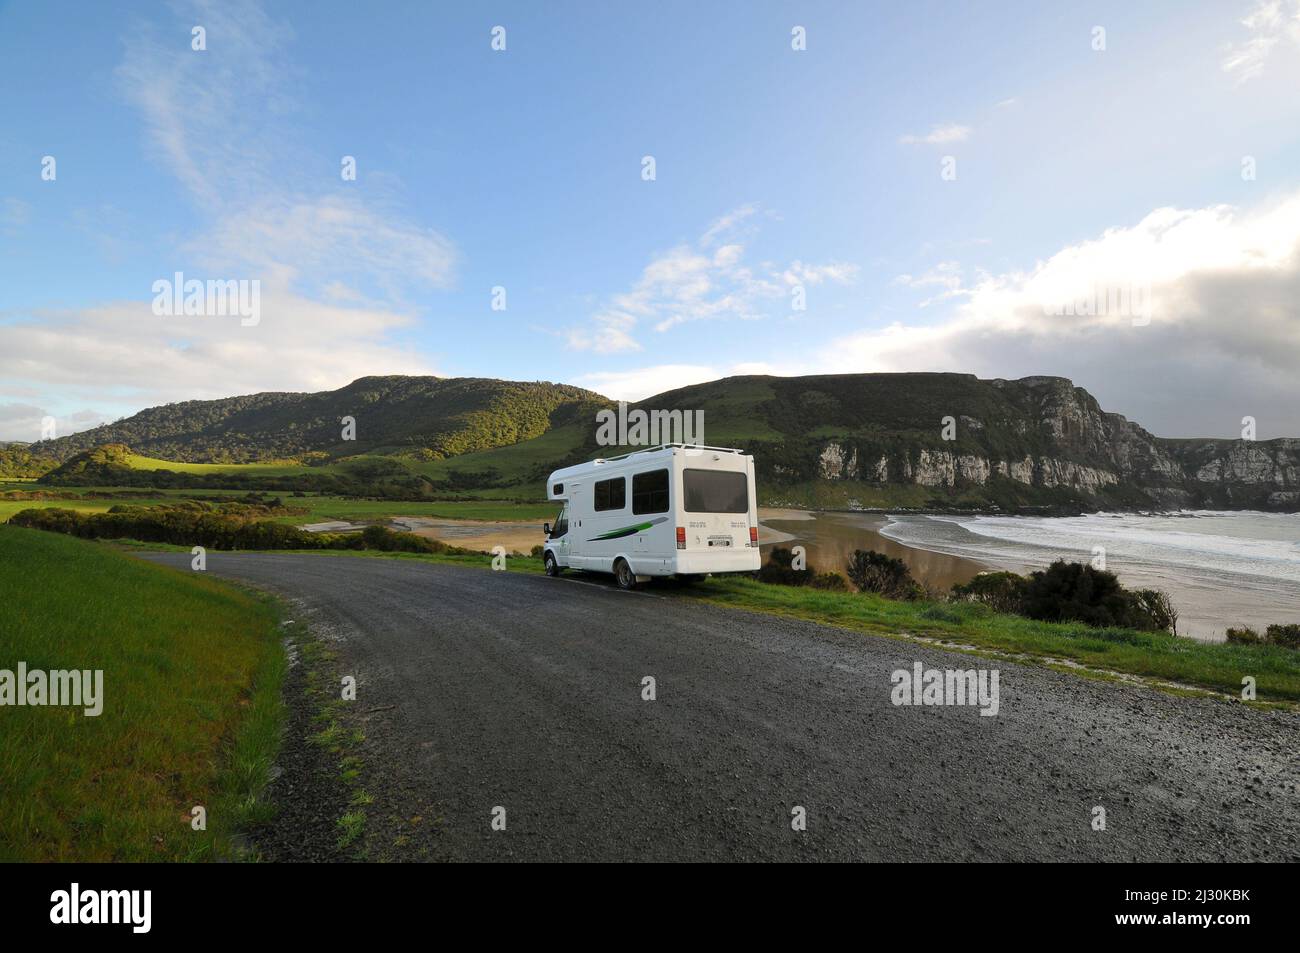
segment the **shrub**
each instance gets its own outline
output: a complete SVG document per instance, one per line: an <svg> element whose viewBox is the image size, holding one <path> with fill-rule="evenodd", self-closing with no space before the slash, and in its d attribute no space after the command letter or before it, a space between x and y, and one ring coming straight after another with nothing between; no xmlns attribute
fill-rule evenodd
<svg viewBox="0 0 1300 953"><path fill-rule="evenodd" d="M1176 627L1179 615L1168 593L1157 589L1141 589L1130 592L1132 604L1130 611L1130 624L1135 628L1151 631L1166 631L1176 635Z"/></svg>
<svg viewBox="0 0 1300 953"><path fill-rule="evenodd" d="M871 550L855 550L847 565L847 577L860 591L876 593L890 598L913 600L921 596L924 592L911 576L910 572L903 561Z"/></svg>
<svg viewBox="0 0 1300 953"><path fill-rule="evenodd" d="M793 568L794 553L790 548L774 547L770 554L768 562L764 563L758 572L758 579L764 583L794 586L802 586L809 585L816 574L815 568L806 565L802 570Z"/></svg>
<svg viewBox="0 0 1300 953"><path fill-rule="evenodd" d="M1239 628L1228 628L1226 631L1226 639L1228 643L1238 644L1255 645L1260 644L1263 640L1257 631L1248 626L1243 626Z"/></svg>
<svg viewBox="0 0 1300 953"><path fill-rule="evenodd" d="M1300 624L1274 624L1268 626L1266 630L1266 638L1269 643L1291 649L1300 649Z"/></svg>
<svg viewBox="0 0 1300 953"><path fill-rule="evenodd" d="M849 582L841 574L834 572L823 572L812 576L808 581L808 586L815 589L836 592L850 592Z"/></svg>
<svg viewBox="0 0 1300 953"><path fill-rule="evenodd" d="M532 547L530 554L533 558L541 558L544 554L544 546L541 544L537 544Z"/></svg>
<svg viewBox="0 0 1300 953"><path fill-rule="evenodd" d="M1009 571L981 572L967 583L953 585L951 592L954 600L981 603L998 612L1019 614L1023 611L1025 595L1029 580L1025 577Z"/></svg>
<svg viewBox="0 0 1300 953"><path fill-rule="evenodd" d="M1127 625L1131 614L1132 601L1113 573L1098 570L1087 564L1057 560L1047 570L1031 572L1024 596L1024 615L1046 621L1078 621L1098 627Z"/></svg>
<svg viewBox="0 0 1300 953"><path fill-rule="evenodd" d="M273 511L265 506L237 503L213 504L201 501L185 501L151 507L129 505L113 507L106 513L89 514L57 508L23 510L10 519L14 525L88 538L116 539L124 538L189 546L198 545L217 550L320 549L361 549L421 553L466 553L471 552L409 533L394 532L382 526L369 526L361 534L317 534L263 518Z"/></svg>

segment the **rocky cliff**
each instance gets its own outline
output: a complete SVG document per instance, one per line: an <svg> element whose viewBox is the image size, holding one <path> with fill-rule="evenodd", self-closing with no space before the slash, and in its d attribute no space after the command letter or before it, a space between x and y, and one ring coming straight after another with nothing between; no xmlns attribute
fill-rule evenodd
<svg viewBox="0 0 1300 953"><path fill-rule="evenodd" d="M816 478L884 484L901 483L955 490L1005 480L1025 487L1072 490L1086 498L1112 497L1121 490L1129 503L1174 508L1218 507L1300 510L1300 440L1177 440L1158 438L1119 414L1105 412L1088 392L1063 378L1033 377L1012 381L983 381L1004 394L1014 413L944 415L952 421L945 431L935 419L930 446L907 446L907 441L882 437L827 439L819 449ZM1023 451L1007 452L1006 439L1024 444ZM999 451L988 447L990 434L1001 438Z"/></svg>

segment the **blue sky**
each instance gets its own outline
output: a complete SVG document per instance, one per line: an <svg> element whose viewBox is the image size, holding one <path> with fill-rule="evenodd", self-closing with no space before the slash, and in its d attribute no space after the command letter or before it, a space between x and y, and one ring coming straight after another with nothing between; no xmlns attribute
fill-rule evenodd
<svg viewBox="0 0 1300 953"><path fill-rule="evenodd" d="M736 3L578 4L0 4L0 440L34 440L46 414L67 432L162 402L262 391L331 389L367 373L427 373L560 380L629 398L727 374L951 369L989 376L1068 375L1114 409L1165 435L1236 435L1242 415L1256 416L1261 436L1300 435L1296 298L1300 228L1300 3L1292 0L1212 3L980 4ZM223 316L158 316L150 310L153 282L180 272L195 279L259 279L262 315L254 328ZM1151 289L1151 314L1062 317L1042 305L1084 287ZM356 181L339 176L343 155L357 158ZM205 27L206 50L191 49L193 26ZM55 180L41 179L43 156L57 160ZM805 28L806 50L792 50L792 28ZM490 48L496 25L505 27L506 50ZM490 307L496 286L506 289L505 311ZM655 180L642 178L643 156L655 158Z"/></svg>

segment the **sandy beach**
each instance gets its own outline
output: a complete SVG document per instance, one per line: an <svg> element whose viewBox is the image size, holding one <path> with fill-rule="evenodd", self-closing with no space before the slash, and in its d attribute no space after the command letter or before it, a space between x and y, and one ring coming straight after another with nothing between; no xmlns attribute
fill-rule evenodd
<svg viewBox="0 0 1300 953"><path fill-rule="evenodd" d="M842 574L853 551L857 549L874 550L905 561L918 581L944 591L954 584L968 581L980 572L992 567L982 561L905 545L881 535L880 531L890 520L886 515L844 512L822 512L763 508L759 510L760 526L760 544L765 560L774 546L804 545L809 565L818 571L835 571Z"/></svg>

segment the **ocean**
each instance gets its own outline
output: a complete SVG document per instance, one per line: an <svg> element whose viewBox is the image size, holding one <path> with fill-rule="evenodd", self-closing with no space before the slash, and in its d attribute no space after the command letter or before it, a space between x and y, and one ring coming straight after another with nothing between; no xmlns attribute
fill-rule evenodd
<svg viewBox="0 0 1300 953"><path fill-rule="evenodd" d="M1158 515L1102 513L1073 517L951 516L890 516L878 533L904 546L962 557L994 567L1021 571L1043 568L1057 558L1088 562L1094 558L1094 547L1104 548L1105 564L1129 588L1160 588L1168 592L1180 614L1179 634L1206 641L1223 641L1226 627L1247 624L1261 631L1270 623L1300 623L1300 515L1245 512L1189 511Z"/></svg>

